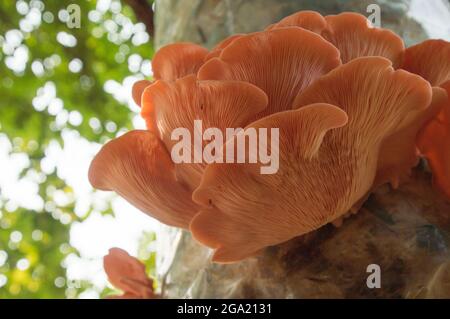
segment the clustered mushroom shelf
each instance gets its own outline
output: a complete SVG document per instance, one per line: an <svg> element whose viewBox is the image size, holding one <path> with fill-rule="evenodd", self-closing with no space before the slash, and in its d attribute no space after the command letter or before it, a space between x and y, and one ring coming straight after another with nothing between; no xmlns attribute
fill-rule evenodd
<svg viewBox="0 0 450 319"><path fill-rule="evenodd" d="M192 43L174 43L161 48L152 59L154 81L145 80L135 83L133 95L147 124L147 130L132 131L107 143L92 162L89 174L90 182L98 189L115 191L144 212L166 224L189 230L197 241L215 250L211 260L221 263L242 262L228 266L230 272L253 268L255 279L249 279L249 287L260 286L259 293L271 290L270 285L264 287L264 276L277 277L277 270L287 262L294 273L279 280L284 282L289 276L302 276L303 287L297 288L286 286L294 296L321 297L326 290L340 297L345 286L346 296L360 296L359 286L350 286L366 275L361 255L345 253L350 249L362 250L385 267L388 276L414 254L419 262L398 272L405 274L427 270L412 283L403 278L387 278L387 296L412 297L450 294L450 289L441 286L450 282L450 268L446 251L450 226L450 213L446 216L436 215L437 207L448 209L450 194L450 44L442 40L429 40L405 49L402 39L391 31L370 26L364 16L354 13L324 16L312 11L302 11L289 16L259 32L232 35L210 51ZM279 169L276 174L262 175L257 168L262 164L196 163L174 163L169 155L174 143L170 133L180 126L194 132L194 120L201 120L206 127L280 128ZM406 215L404 208L396 215L378 208L378 202L395 207L393 199L406 189L410 199L423 209ZM398 241L405 243L382 252L370 247L370 239L383 233L386 246ZM371 210L373 217L367 218L357 215L344 221L343 230L338 232L328 224L340 225L345 217L355 212ZM432 174L434 191L428 176L417 168L421 158L426 159ZM339 253L347 256L341 263L342 273L336 272L339 267L327 267L328 258L339 259ZM361 233L347 242L346 234L360 227ZM426 226L430 219L444 229L443 236L435 226ZM198 296L209 289L201 286L192 288ZM198 244L188 243L185 257ZM347 278L344 268L355 268ZM252 295L235 291L229 296ZM416 197L412 196L419 188L423 192ZM270 276L263 266L272 268ZM313 249L319 243L323 244L320 250ZM380 198L382 192L391 194ZM334 276L334 284L327 280ZM214 267L209 273L214 278Z"/></svg>

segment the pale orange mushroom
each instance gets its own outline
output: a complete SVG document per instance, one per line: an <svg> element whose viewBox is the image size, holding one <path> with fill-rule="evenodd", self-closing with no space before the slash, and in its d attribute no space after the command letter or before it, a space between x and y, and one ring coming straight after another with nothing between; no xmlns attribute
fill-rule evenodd
<svg viewBox="0 0 450 319"><path fill-rule="evenodd" d="M450 198L450 81L448 81L441 86L446 90L447 95L446 102L442 107L440 112L430 121L423 128L419 133L417 143L422 155L427 159L433 174L433 181L437 188L448 198Z"/></svg>
<svg viewBox="0 0 450 319"><path fill-rule="evenodd" d="M327 28L327 23L323 16L319 12L304 10L306 11L300 11L284 18L278 22L270 26L265 30L271 30L280 28L296 26L296 27L300 27L318 34L320 34Z"/></svg>
<svg viewBox="0 0 450 319"><path fill-rule="evenodd" d="M258 118L278 112L290 109L293 100L297 94L321 76L340 65L339 52L335 47L318 35L310 31L296 27L283 28L249 34L236 39L222 50L220 56L209 60L199 69L198 76L200 80L235 80L249 82L261 88L267 95L269 100L267 108L259 114Z"/></svg>
<svg viewBox="0 0 450 319"><path fill-rule="evenodd" d="M379 56L384 57L392 61L394 68L397 68L401 66L404 50L404 45L402 39L390 30L380 28L372 27L366 17L360 14L347 12L336 15L329 15L325 17L327 24L327 28L321 33L324 38L329 41L339 49L341 56L342 62L346 63L356 58L366 56Z"/></svg>
<svg viewBox="0 0 450 319"><path fill-rule="evenodd" d="M416 166L419 162L420 156L417 139L419 132L426 124L436 116L447 102L447 96L444 90L438 87L433 87L433 97L430 105L426 110L414 113L412 113L412 119L411 124L388 137L384 140L380 151L380 155L378 161L378 169L376 178L374 184L374 188L389 181L394 189L409 178L412 168Z"/></svg>
<svg viewBox="0 0 450 319"><path fill-rule="evenodd" d="M267 246L277 244L316 229L342 216L371 189L377 170L377 159L382 141L401 127L409 126L410 114L427 108L431 100L431 88L429 83L417 76L404 71L394 71L389 60L379 57L369 57L356 59L335 69L315 82L298 95L293 105L297 110L277 113L252 123L247 127L276 127L280 129L280 170L274 175L261 175L254 164L211 164L206 169L200 185L193 195L194 201L204 207L192 220L190 228L195 238L206 245L216 249L213 260L219 262L232 262L246 257Z"/></svg>
<svg viewBox="0 0 450 319"><path fill-rule="evenodd" d="M262 111L267 107L267 96L261 89L249 83L237 81L199 81L194 75L190 75L173 82L161 80L146 88L143 97L143 106L142 113L146 121L149 117L155 120L156 129L161 139L169 151L178 141L172 139L171 133L177 128L187 128L194 137L194 120L202 120L203 130L211 127L220 129L224 136L226 128L243 128ZM202 163L196 164L191 156L191 163L181 163L175 165L176 176L192 190L198 186L206 164ZM193 157L194 148L190 153ZM208 143L202 140L202 145ZM202 135L204 132L196 132Z"/></svg>
<svg viewBox="0 0 450 319"><path fill-rule="evenodd" d="M148 131L132 131L106 144L92 162L88 176L93 186L103 190L114 190L138 208L166 224L190 229L196 239L215 250L213 261L231 262L243 259L262 249L316 229L327 223L334 222L362 203L374 186L390 181L394 186L417 162L419 154L426 157L432 167L434 183L450 198L450 104L447 94L438 85L450 92L450 43L438 40L431 40L405 50L401 39L390 31L371 27L364 16L352 13L324 17L312 11L303 11L290 16L260 32L243 35L233 35L218 44L211 52L195 44L181 43L168 45L157 52L152 62L155 82L139 81L133 86L133 96L147 124ZM177 127L185 127L193 134L193 121L203 120L204 128L280 128L279 171L272 175L260 175L260 164L203 164L173 163L169 153L174 144L170 135Z"/></svg>
<svg viewBox="0 0 450 319"><path fill-rule="evenodd" d="M172 81L190 74L195 74L203 63L206 56L209 52L207 49L193 43L182 42L167 45L158 50L153 57L152 62L152 67L154 78L157 80L162 79Z"/></svg>
<svg viewBox="0 0 450 319"><path fill-rule="evenodd" d="M205 62L215 57L219 57L223 49L230 44L235 40L243 36L245 34L235 34L226 38L220 42L207 54L205 58Z"/></svg>
<svg viewBox="0 0 450 319"><path fill-rule="evenodd" d="M410 72L417 74L421 76L431 83L432 86L438 86L450 80L450 43L443 40L436 40L427 40L416 45L408 48L405 51L405 56L402 68Z"/></svg>
<svg viewBox="0 0 450 319"><path fill-rule="evenodd" d="M215 249L213 262L232 262L248 257L264 247L282 242L329 222L330 209L333 205L326 199L327 195L323 193L326 188L319 175L314 177L316 166L319 162L319 149L327 131L345 125L347 121L346 113L331 104L316 104L294 111L287 111L274 114L250 124L247 128L279 128L280 140L279 150L280 160L280 170L274 175L260 175L259 164L210 164L206 169L200 185L193 194L193 199L204 207L193 219L190 228L194 238L205 245ZM330 189L338 197L340 193ZM328 180L333 177L326 176Z"/></svg>
<svg viewBox="0 0 450 319"><path fill-rule="evenodd" d="M133 130L105 144L92 161L89 171L89 179L93 187L102 190L114 191L142 211L168 225L187 228L190 221L197 212L198 207L191 199L191 193L187 187L179 183L176 178L174 164L165 146L154 133L147 131Z"/></svg>
<svg viewBox="0 0 450 319"><path fill-rule="evenodd" d="M434 185L450 199L450 104L449 100L450 92L450 43L443 40L428 40L406 49L404 62L402 68L411 72L418 74L435 86L440 86L447 92L447 98L442 97L443 102L439 110L437 110L436 115L424 125L417 139L417 145L420 152L428 161L433 174Z"/></svg>
<svg viewBox="0 0 450 319"><path fill-rule="evenodd" d="M132 89L132 97L135 103L139 106L141 106L142 102L141 100L144 89L153 83L152 81L146 80L139 80L134 83Z"/></svg>
<svg viewBox="0 0 450 319"><path fill-rule="evenodd" d="M190 74L196 74L203 62L209 51L201 46L191 43L177 43L166 45L156 52L152 60L152 66L153 76L155 80L164 79L162 80L172 81ZM132 94L133 100L138 106L142 106L142 96L144 89L154 82L147 80L140 80L133 83ZM152 120L147 118L147 125L150 130L152 130Z"/></svg>
<svg viewBox="0 0 450 319"><path fill-rule="evenodd" d="M147 276L144 264L134 257L130 256L125 250L118 248L111 248L106 256L103 257L104 269L110 282L114 287L123 291L123 295L117 296L108 296L108 298L133 299L152 299L157 298L153 288L153 281Z"/></svg>
<svg viewBox="0 0 450 319"><path fill-rule="evenodd" d="M234 81L198 81L193 74L176 81L157 81L145 89L142 98L142 114L147 121L152 123L152 131L132 131L107 143L92 161L89 173L90 182L96 188L103 190L113 190L144 212L169 225L186 228L198 209L191 199L191 192L199 183L205 164L174 164L168 151L175 144L171 139L171 131L178 127L186 127L193 133L193 124L196 119L202 120L205 128L218 127L224 129L228 127L245 127L253 118L267 106L267 97L262 90L249 83Z"/></svg>

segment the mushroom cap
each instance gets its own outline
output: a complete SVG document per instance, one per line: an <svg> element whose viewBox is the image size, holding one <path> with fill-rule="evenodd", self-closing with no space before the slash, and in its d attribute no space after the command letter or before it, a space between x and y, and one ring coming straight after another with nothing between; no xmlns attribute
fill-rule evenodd
<svg viewBox="0 0 450 319"><path fill-rule="evenodd" d="M190 74L195 74L203 63L206 56L209 53L207 49L195 44L186 42L176 43L167 45L158 50L153 57L152 64L153 75L156 80L162 79L172 81Z"/></svg>
<svg viewBox="0 0 450 319"><path fill-rule="evenodd" d="M108 255L103 257L104 268L110 282L113 286L123 291L124 295L120 298L150 298L154 297L153 286L153 282L147 275L145 269L145 265L135 258L129 255L125 250L118 248L110 248Z"/></svg>
<svg viewBox="0 0 450 319"><path fill-rule="evenodd" d="M429 160L435 185L450 199L450 47L450 43L440 40L429 40L405 50L403 41L391 31L372 27L364 16L354 13L324 16L312 11L301 11L285 18L261 32L231 35L210 51L191 43L175 43L164 47L155 54L152 63L155 81L142 80L135 83L132 94L147 125L148 131L132 131L107 143L93 160L89 172L90 183L96 188L115 191L138 208L166 224L190 229L197 240L215 250L213 260L219 262L233 262L247 257L262 249L316 229L327 223L336 221L351 209L360 205L375 186L388 182L395 186L417 164L420 154ZM246 127L244 131L219 145L219 152L235 147L238 140L253 130L268 129L269 140L259 140L259 148L269 147L270 153L279 156L277 174L261 174L263 162L249 163L250 151L245 152L246 163L196 163L191 159L191 163L173 163L169 153L178 143L171 138L175 128L185 128L192 138L198 132L193 123L201 119L203 129L216 128L224 132L226 128ZM131 291L125 296L135 296L135 281L127 281L127 286L122 282L116 282ZM279 146L272 145L272 137L279 133ZM202 148L208 143L201 141Z"/></svg>
<svg viewBox="0 0 450 319"><path fill-rule="evenodd" d="M336 15L329 15L325 17L327 24L327 28L322 31L322 36L338 48L341 55L342 62L346 63L355 58L366 56L379 56L384 57L392 61L394 68L398 68L401 64L404 51L404 45L402 39L390 30L372 27L369 21L365 16L355 13L346 12Z"/></svg>
<svg viewBox="0 0 450 319"><path fill-rule="evenodd" d="M164 145L155 134L148 131L134 130L106 143L92 161L89 170L89 181L97 189L114 191L142 211L166 224L183 228L187 228L190 221L197 211L199 207L192 202L190 191L176 180L174 165L168 152Z"/></svg>
<svg viewBox="0 0 450 319"><path fill-rule="evenodd" d="M420 157L420 153L418 149L419 145L417 141L419 131L431 120L439 113L445 103L447 103L447 97L444 90L437 87L433 87L432 92L432 100L428 108L422 111L418 112L414 115L410 124L387 138L383 141L378 162L378 167L377 176L374 183L374 188L389 181L393 188L397 188L402 182L408 179L412 168L418 164Z"/></svg>
<svg viewBox="0 0 450 319"><path fill-rule="evenodd" d="M399 127L407 127L412 113L427 109L431 99L431 88L428 82L417 76L401 70L394 70L390 61L380 57L366 57L356 59L335 69L315 82L297 96L293 105L297 110L280 112L263 118L250 124L247 128L279 128L279 172L271 175L261 175L259 169L262 164L211 164L206 167L200 186L193 192L193 200L203 207L191 222L190 228L194 237L202 243L217 250L212 260L219 262L233 262L253 254L261 248L279 243L314 230L336 219L344 214L371 189L377 170L377 160L383 140L397 131ZM227 141L225 148L232 142Z"/></svg>
<svg viewBox="0 0 450 319"><path fill-rule="evenodd" d="M320 35L325 30L327 26L327 22L323 16L319 13L314 11L304 10L306 11L300 11L284 18L278 22L273 24L266 28L266 30L270 30L287 27L300 27L307 30L311 31Z"/></svg>
<svg viewBox="0 0 450 319"><path fill-rule="evenodd" d="M450 80L450 42L433 39L424 41L414 46L409 47L405 51L405 56L402 68L410 72L420 75L428 81L434 86L438 86L449 80Z"/></svg>
<svg viewBox="0 0 450 319"><path fill-rule="evenodd" d="M243 34L233 34L221 41L207 54L205 58L205 62L215 57L219 57L223 49L233 42L235 40L245 35Z"/></svg>
<svg viewBox="0 0 450 319"><path fill-rule="evenodd" d="M274 175L260 175L261 163L250 164L248 159L242 164L211 164L207 166L200 185L193 193L193 200L203 207L190 223L190 229L197 240L210 247L216 249L213 260L217 262L233 262L249 256L266 246L279 243L306 232L327 222L329 214L326 201L322 200L321 189L309 194L308 188L317 186L321 183L309 173L313 169L320 146L327 131L345 125L347 121L346 113L335 106L326 104L316 104L301 109L282 112L268 116L249 125L246 129L279 128L279 154L280 158L279 171ZM237 136L225 144L226 149L237 144ZM271 152L277 151L269 144Z"/></svg>
<svg viewBox="0 0 450 319"><path fill-rule="evenodd" d="M199 81L193 74L172 82L159 80L145 90L143 97L143 104L142 113L146 120L153 119L160 138L168 149L172 150L179 141L174 140L172 134L176 128L184 128L188 130L192 138L190 142L195 147L193 138L196 133L203 137L203 132L195 132L194 121L201 120L203 130L210 128L218 128L225 136L226 128L243 128L262 111L267 107L267 96L261 89L247 82L233 81L221 81L209 80ZM204 169L205 163L194 163L194 149L192 149L190 163L181 163L175 164L176 175L179 180L189 186L191 190L195 189L199 183ZM201 143L202 148L208 143L202 139ZM197 150L202 153L202 149Z"/></svg>
<svg viewBox="0 0 450 319"><path fill-rule="evenodd" d="M420 152L428 161L433 174L433 182L437 189L450 200L450 167L449 163L450 157L450 103L443 93L439 93L436 87L436 94L440 94L435 99L435 109L434 116L425 116L423 119L424 124L417 138L417 146ZM404 62L402 68L411 72L418 74L435 86L441 86L450 96L450 43L443 40L428 40L406 49Z"/></svg>
<svg viewBox="0 0 450 319"><path fill-rule="evenodd" d="M134 83L132 87L132 97L135 103L139 106L141 106L142 103L141 98L142 100L142 95L146 87L150 86L153 82L148 80L139 80Z"/></svg>

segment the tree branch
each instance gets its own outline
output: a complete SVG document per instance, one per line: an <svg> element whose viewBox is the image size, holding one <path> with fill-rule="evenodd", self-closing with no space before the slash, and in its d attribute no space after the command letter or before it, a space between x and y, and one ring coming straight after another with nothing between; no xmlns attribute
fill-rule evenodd
<svg viewBox="0 0 450 319"><path fill-rule="evenodd" d="M152 5L146 0L124 0L125 3L131 7L135 14L136 18L140 21L145 24L147 32L148 32L151 37L153 37L154 33L154 14L152 9Z"/></svg>

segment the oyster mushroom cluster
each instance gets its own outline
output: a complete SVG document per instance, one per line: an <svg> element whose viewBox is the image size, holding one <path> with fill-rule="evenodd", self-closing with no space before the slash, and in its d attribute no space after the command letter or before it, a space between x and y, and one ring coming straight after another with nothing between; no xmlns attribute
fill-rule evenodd
<svg viewBox="0 0 450 319"><path fill-rule="evenodd" d="M133 88L133 97L140 106L148 130L134 130L107 143L93 160L89 173L91 184L97 189L114 191L144 212L166 224L190 230L195 239L214 250L213 261L225 263L238 261L254 254L265 247L278 244L316 229L330 222L339 223L343 216L359 207L374 187L388 182L394 187L404 180L422 156L428 160L437 189L450 199L450 43L440 40L430 40L406 49L401 38L389 30L372 27L364 16L354 13L324 16L312 11L301 11L285 18L260 32L232 35L210 51L192 43L176 43L161 48L155 55L152 62L154 81L138 81ZM260 174L261 163L174 163L170 155L174 142L171 137L172 130L182 127L194 132L194 120L202 120L203 127L279 128L279 170L274 174Z"/></svg>

